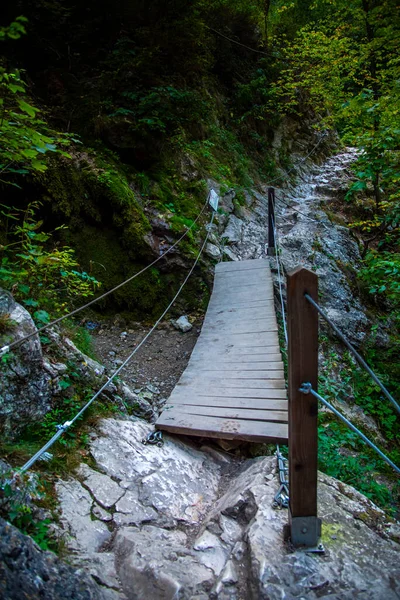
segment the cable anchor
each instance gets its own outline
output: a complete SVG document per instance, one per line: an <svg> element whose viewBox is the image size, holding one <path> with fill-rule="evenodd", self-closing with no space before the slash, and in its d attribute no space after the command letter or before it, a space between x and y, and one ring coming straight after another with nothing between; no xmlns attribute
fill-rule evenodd
<svg viewBox="0 0 400 600"><path fill-rule="evenodd" d="M161 431L150 432L145 438L142 439L142 443L145 445L157 445L158 447L162 447L164 442Z"/></svg>

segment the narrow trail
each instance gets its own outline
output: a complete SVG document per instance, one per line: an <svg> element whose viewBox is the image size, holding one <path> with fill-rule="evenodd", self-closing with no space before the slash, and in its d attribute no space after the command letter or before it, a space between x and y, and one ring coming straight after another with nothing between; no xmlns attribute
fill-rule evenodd
<svg viewBox="0 0 400 600"><path fill-rule="evenodd" d="M139 419L104 419L90 439L90 466L82 463L75 477L56 483L56 489L60 504L60 524L75 563L86 568L99 584L99 598L114 600L170 599L205 600L232 600L330 597L350 600L353 589L362 589L362 599L395 599L399 591L393 583L398 565L398 546L376 534L376 523L384 517L369 500L348 486L322 475L319 482L319 511L324 520L326 534L323 540L329 549L324 557L291 551L283 540L283 529L287 521L287 511L273 511L272 502L279 486L275 456L248 459L226 452L211 442L166 435L163 447L143 445L142 440L154 427ZM350 151L329 159L320 167L313 166L294 189L278 190L277 222L285 270L301 264L319 270L323 286L336 287L333 304L328 307L333 317L342 312L345 304L353 301L351 315L363 308L355 306L342 272L337 267L335 252L353 252L355 244L345 230L332 224L324 212L331 198L343 188L347 168L355 155ZM165 326L146 351L135 360L126 379L150 393L156 410L162 408L164 391L168 393L184 369L196 339L200 321L188 338ZM267 221L267 203L264 194L253 192L237 213L214 226L214 238L236 239L228 245L231 258L240 260L265 256ZM96 346L105 362L123 359L124 345L135 344L136 330L121 324L113 324L114 329L95 333ZM359 334L360 316L351 322L355 336ZM367 519L360 516L375 514L375 530ZM155 365L164 363L165 375L158 375ZM115 340L115 347L107 351L104 340ZM160 340L163 345L163 359L158 358ZM328 248L333 259L320 249ZM320 245L315 249L316 238Z"/></svg>

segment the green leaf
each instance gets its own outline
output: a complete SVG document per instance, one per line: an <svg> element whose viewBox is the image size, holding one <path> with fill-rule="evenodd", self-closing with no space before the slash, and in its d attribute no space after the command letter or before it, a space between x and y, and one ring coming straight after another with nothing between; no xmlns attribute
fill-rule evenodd
<svg viewBox="0 0 400 600"><path fill-rule="evenodd" d="M26 113L30 116L34 118L38 109L29 104L25 101L19 98L18 103L18 104L21 110Z"/></svg>

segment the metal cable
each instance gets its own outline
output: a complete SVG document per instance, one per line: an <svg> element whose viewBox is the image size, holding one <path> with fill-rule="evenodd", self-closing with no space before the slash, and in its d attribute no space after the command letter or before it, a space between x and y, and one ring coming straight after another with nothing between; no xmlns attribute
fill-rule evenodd
<svg viewBox="0 0 400 600"><path fill-rule="evenodd" d="M279 289L281 305L284 334L286 345L287 347L288 342L288 338L286 320L282 288L281 277L280 263L279 250L277 242L277 238L278 236L274 218L272 214L271 216L274 232L274 237L275 255L278 273L278 277ZM282 267L282 275L283 273L283 265ZM275 205L274 210L275 212Z"/></svg>
<svg viewBox="0 0 400 600"><path fill-rule="evenodd" d="M393 468L396 472L400 474L400 468L390 459L372 442L356 427L343 415L333 406L324 398L317 393L312 387L311 383L303 383L299 389L299 391L305 394L311 393L315 397L318 399L337 416L351 429L356 433L373 449L380 455L383 460Z"/></svg>
<svg viewBox="0 0 400 600"><path fill-rule="evenodd" d="M336 334L352 353L358 362L367 372L378 386L389 401L390 401L400 415L400 407L394 398L380 380L353 346L345 337L320 306L306 292L305 297L315 308L318 312L335 332Z"/></svg>
<svg viewBox="0 0 400 600"><path fill-rule="evenodd" d="M179 244L193 228L203 213L208 203L208 197L201 211L191 225L179 239L162 254L144 268L110 290L67 314L60 317L41 327L35 331L11 343L0 348L0 357L7 353L15 347L23 343L32 337L39 334L48 328L57 324L66 319L75 315L81 311L91 306L97 302L105 298L130 282L153 266L163 258Z"/></svg>
<svg viewBox="0 0 400 600"><path fill-rule="evenodd" d="M215 211L213 211L208 230L206 236L198 254L188 274L170 303L153 326L120 367L111 375L107 381L94 395L79 411L70 421L66 421L63 425L59 425L56 434L29 460L21 467L20 472L25 472L37 461L44 452L48 450L61 435L74 424L77 419L81 416L108 386L113 380L125 367L153 332L168 312L180 294L191 275L197 264L208 240L212 223L215 215Z"/></svg>
<svg viewBox="0 0 400 600"><path fill-rule="evenodd" d="M299 164L303 164L314 152L321 143L324 138L328 136L328 132L324 132L316 144L311 150L299 163ZM298 166L294 166L288 170L285 174L277 177L263 184L265 186L269 186L273 183L282 179L286 178L288 174L296 170Z"/></svg>
<svg viewBox="0 0 400 600"><path fill-rule="evenodd" d="M277 58L278 60L282 60L290 63L290 59L282 57L279 57L275 55L256 49L253 48L233 39L207 25L204 26L211 31L212 31L223 38L235 44L245 48L255 53L261 54L271 58Z"/></svg>

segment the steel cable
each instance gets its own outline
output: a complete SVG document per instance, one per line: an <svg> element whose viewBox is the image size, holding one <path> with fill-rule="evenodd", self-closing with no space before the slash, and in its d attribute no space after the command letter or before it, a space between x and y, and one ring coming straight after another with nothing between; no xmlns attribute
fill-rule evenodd
<svg viewBox="0 0 400 600"><path fill-rule="evenodd" d="M351 352L358 362L367 372L378 386L389 401L390 401L400 415L400 407L394 398L387 389L350 342L347 339L327 315L323 309L307 294L305 294L305 298L315 307L318 312L335 332L339 338Z"/></svg>
<svg viewBox="0 0 400 600"><path fill-rule="evenodd" d="M0 348L0 357L7 353L15 347L20 345L34 336L39 334L50 327L55 325L66 319L71 317L105 298L130 282L156 264L177 246L193 228L203 213L208 203L208 197L201 211L191 225L178 240L163 253L152 262L138 272L133 275L110 290L80 307L46 324L35 331L11 343Z"/></svg>
<svg viewBox="0 0 400 600"><path fill-rule="evenodd" d="M324 398L317 393L312 387L311 383L303 383L299 390L301 392L305 394L311 393L313 396L319 400L351 429L361 437L365 443L366 443L380 455L383 460L393 468L396 472L400 474L400 468L390 459L372 442L356 427L343 415L332 405Z"/></svg>
<svg viewBox="0 0 400 600"><path fill-rule="evenodd" d="M168 312L180 294L191 275L197 264L208 240L216 211L213 211L206 236L198 254L189 272L172 300L153 326L141 341L135 348L127 358L109 378L107 381L79 411L70 421L66 421L63 425L58 425L58 430L50 440L30 459L20 468L19 472L25 472L41 457L43 453L49 449L61 435L75 423L89 407L110 384L113 380L125 367L153 332Z"/></svg>

